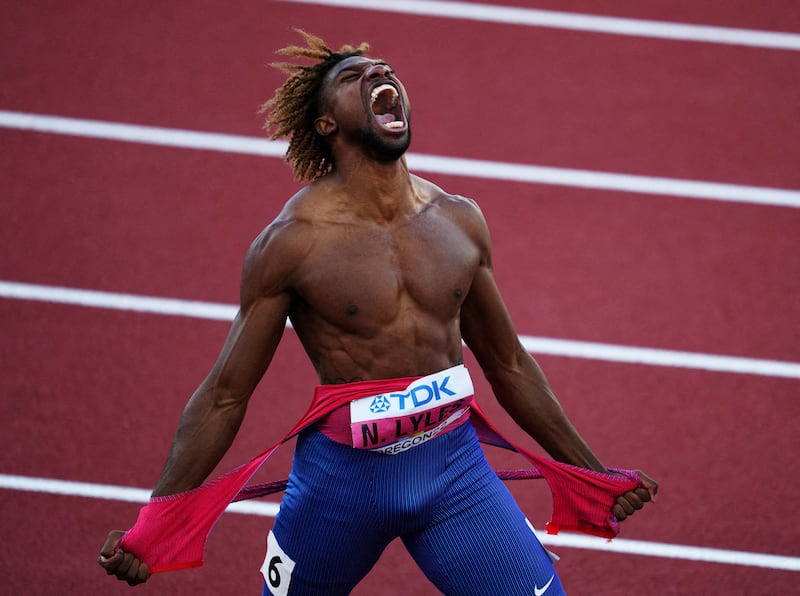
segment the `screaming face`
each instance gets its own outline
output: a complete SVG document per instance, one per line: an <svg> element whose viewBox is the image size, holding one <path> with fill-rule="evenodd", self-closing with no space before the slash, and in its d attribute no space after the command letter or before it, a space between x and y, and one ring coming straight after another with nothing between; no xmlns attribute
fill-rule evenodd
<svg viewBox="0 0 800 596"><path fill-rule="evenodd" d="M358 56L345 59L332 70L326 91L328 112L335 121L335 132L358 146L370 157L382 162L395 161L403 155L410 145L411 135L409 117L408 99L402 85L388 64Z"/></svg>

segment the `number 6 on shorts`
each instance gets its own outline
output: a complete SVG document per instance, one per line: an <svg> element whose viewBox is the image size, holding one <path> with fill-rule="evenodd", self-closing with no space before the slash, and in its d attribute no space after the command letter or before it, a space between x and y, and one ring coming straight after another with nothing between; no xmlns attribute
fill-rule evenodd
<svg viewBox="0 0 800 596"><path fill-rule="evenodd" d="M282 550L275 537L272 531L270 531L267 540L267 553L263 564L261 568L261 572L265 580L269 593L275 596L287 596L290 584L292 572L295 566L295 562Z"/></svg>

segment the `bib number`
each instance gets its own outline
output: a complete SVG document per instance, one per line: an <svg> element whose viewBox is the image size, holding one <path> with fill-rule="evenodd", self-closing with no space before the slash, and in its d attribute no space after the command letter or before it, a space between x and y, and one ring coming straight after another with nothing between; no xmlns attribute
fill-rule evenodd
<svg viewBox="0 0 800 596"><path fill-rule="evenodd" d="M287 596L295 563L282 549L278 543L272 531L270 531L267 540L267 551L265 559L260 570L263 576L270 594L274 596Z"/></svg>

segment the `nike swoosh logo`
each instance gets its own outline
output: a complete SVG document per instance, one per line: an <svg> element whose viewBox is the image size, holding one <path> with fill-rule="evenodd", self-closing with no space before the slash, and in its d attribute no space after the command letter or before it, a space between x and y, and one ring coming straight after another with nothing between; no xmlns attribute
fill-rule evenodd
<svg viewBox="0 0 800 596"><path fill-rule="evenodd" d="M551 576L549 580L542 588L538 588L536 585L534 588L534 592L535 596L542 596L547 590L550 586L555 576Z"/></svg>

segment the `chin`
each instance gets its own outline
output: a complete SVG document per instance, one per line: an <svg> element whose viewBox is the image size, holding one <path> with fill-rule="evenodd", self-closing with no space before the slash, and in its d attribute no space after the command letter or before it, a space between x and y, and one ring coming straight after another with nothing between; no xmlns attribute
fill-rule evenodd
<svg viewBox="0 0 800 596"><path fill-rule="evenodd" d="M409 127L403 135L389 139L373 131L366 132L362 137L362 141L369 154L378 161L383 162L391 162L400 159L406 152L410 146L411 142L411 132Z"/></svg>

